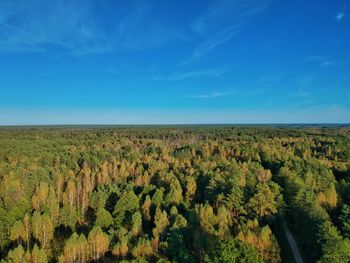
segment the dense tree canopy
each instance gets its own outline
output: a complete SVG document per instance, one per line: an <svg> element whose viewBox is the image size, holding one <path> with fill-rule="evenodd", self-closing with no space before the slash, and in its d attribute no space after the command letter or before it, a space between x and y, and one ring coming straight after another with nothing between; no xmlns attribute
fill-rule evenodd
<svg viewBox="0 0 350 263"><path fill-rule="evenodd" d="M0 128L0 257L3 263L31 262L35 263L54 262L70 263L78 262L280 262L286 259L288 243L284 242L281 221L286 221L294 235L305 262L350 262L350 133L348 128L334 127L284 127L280 128L262 127L200 126L163 127L138 127L28 128Z"/></svg>

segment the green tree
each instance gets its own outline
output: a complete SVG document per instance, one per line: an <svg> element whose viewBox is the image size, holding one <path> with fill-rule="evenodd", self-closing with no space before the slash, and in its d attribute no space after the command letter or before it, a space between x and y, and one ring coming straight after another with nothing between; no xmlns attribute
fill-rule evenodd
<svg viewBox="0 0 350 263"><path fill-rule="evenodd" d="M163 191L161 189L157 189L155 193L152 198L152 202L155 207L156 205L156 207L161 205L163 202Z"/></svg>
<svg viewBox="0 0 350 263"><path fill-rule="evenodd" d="M178 228L174 229L168 234L167 241L168 246L166 251L168 256L172 259L172 262L179 262L188 263L193 262L195 261L190 251L187 247L184 234L183 233L182 229Z"/></svg>
<svg viewBox="0 0 350 263"><path fill-rule="evenodd" d="M109 212L105 209L103 207L101 208L99 207L96 214L96 218L95 225L100 227L103 228L107 228L113 224L113 218Z"/></svg>
<svg viewBox="0 0 350 263"><path fill-rule="evenodd" d="M153 230L153 235L155 238L159 238L160 236L169 224L167 213L165 210L163 211L158 207L156 210L154 221L155 227Z"/></svg>
<svg viewBox="0 0 350 263"><path fill-rule="evenodd" d="M132 230L131 228L132 233L134 236L138 236L141 231L142 227L142 216L140 212L137 212L133 214L132 219Z"/></svg>
<svg viewBox="0 0 350 263"><path fill-rule="evenodd" d="M23 224L21 220L17 220L13 226L12 227L10 233L10 239L13 241L19 240L26 241L26 232Z"/></svg>
<svg viewBox="0 0 350 263"><path fill-rule="evenodd" d="M343 204L341 209L341 213L340 214L339 219L341 223L342 230L344 234L345 237L350 238L350 206L346 204Z"/></svg>
<svg viewBox="0 0 350 263"><path fill-rule="evenodd" d="M10 250L7 256L7 259L8 263L28 263L28 261L25 256L25 252L22 246L23 245L19 245L19 246L12 250Z"/></svg>
<svg viewBox="0 0 350 263"><path fill-rule="evenodd" d="M124 220L130 220L133 213L139 209L139 200L137 196L135 195L133 191L127 191L122 194L122 195L115 206L113 214L114 221L117 228L121 227Z"/></svg>
<svg viewBox="0 0 350 263"><path fill-rule="evenodd" d="M173 175L173 177L170 182L170 190L168 194L166 195L165 199L165 203L169 206L172 204L179 204L182 200L182 189L179 181Z"/></svg>
<svg viewBox="0 0 350 263"><path fill-rule="evenodd" d="M205 258L205 262L212 263L220 262L221 263L254 263L263 262L259 258L258 254L255 248L249 245L244 244L236 239L232 239L228 241L221 241L217 244L215 248L211 250L207 254Z"/></svg>
<svg viewBox="0 0 350 263"><path fill-rule="evenodd" d="M51 223L52 221L54 225L55 224L58 222L59 216L59 205L54 188L51 185L49 192L46 202L46 206L45 204L46 210L45 208L46 212L50 215Z"/></svg>
<svg viewBox="0 0 350 263"><path fill-rule="evenodd" d="M321 224L318 236L318 241L322 248L322 255L319 261L320 263L333 262L335 263L350 262L350 243L349 239L344 239L340 236L338 231L334 225L329 221L326 220Z"/></svg>
<svg viewBox="0 0 350 263"><path fill-rule="evenodd" d="M198 210L199 218L199 222L202 229L204 231L208 234L215 234L215 231L216 217L213 209L207 202L204 206L202 205L197 208Z"/></svg>
<svg viewBox="0 0 350 263"><path fill-rule="evenodd" d="M254 196L250 199L248 205L257 215L261 217L264 216L268 216L277 213L276 193L272 192L269 186L265 184L258 184L256 188L256 192Z"/></svg>

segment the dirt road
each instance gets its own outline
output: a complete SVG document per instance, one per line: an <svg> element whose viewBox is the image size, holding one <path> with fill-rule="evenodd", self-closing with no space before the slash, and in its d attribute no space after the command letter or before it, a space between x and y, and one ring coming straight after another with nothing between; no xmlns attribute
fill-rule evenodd
<svg viewBox="0 0 350 263"><path fill-rule="evenodd" d="M293 236L288 227L286 223L286 221L284 221L283 226L284 226L284 230L288 240L288 242L290 246L293 253L294 257L296 263L304 263L299 251L299 250Z"/></svg>

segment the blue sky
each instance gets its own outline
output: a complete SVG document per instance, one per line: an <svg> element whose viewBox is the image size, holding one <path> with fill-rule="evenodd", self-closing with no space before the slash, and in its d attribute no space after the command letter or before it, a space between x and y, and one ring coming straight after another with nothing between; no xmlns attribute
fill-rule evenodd
<svg viewBox="0 0 350 263"><path fill-rule="evenodd" d="M253 123L350 122L350 2L346 0L190 0L167 1L159 0L110 1L106 0L48 1L0 0L0 125L19 124L77 124L198 123Z"/></svg>

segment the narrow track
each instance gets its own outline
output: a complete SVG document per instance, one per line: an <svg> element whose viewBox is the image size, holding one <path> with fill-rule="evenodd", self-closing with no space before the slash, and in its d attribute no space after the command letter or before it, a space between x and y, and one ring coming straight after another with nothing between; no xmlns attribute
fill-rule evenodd
<svg viewBox="0 0 350 263"><path fill-rule="evenodd" d="M284 230L287 237L287 239L291 249L296 263L304 263L303 259L302 258L298 248L295 240L290 230L287 225L286 221L284 219L283 226Z"/></svg>

